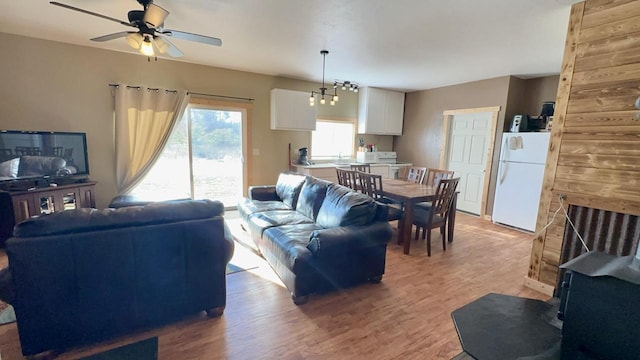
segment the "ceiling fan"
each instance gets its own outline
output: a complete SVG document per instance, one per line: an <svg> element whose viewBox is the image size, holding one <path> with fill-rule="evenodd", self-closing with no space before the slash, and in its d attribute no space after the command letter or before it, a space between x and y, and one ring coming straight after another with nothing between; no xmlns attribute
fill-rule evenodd
<svg viewBox="0 0 640 360"><path fill-rule="evenodd" d="M90 11L82 9L55 1L51 1L50 4L117 22L123 25L138 29L134 31L124 31L97 37L89 40L102 42L125 37L129 45L144 55L151 57L157 56L157 53L166 54L172 57L180 57L184 55L180 50L166 38L170 37L217 46L221 46L222 41L218 38L163 28L165 20L170 13L160 6L153 4L153 0L136 0L142 5L145 10L132 10L128 12L128 22Z"/></svg>

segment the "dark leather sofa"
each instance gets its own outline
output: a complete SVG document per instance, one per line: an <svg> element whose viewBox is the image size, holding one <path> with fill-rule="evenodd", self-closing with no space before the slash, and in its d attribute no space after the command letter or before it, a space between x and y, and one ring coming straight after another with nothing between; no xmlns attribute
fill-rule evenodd
<svg viewBox="0 0 640 360"><path fill-rule="evenodd" d="M308 295L351 286L367 281L379 282L384 274L387 244L392 235L392 230L387 221L388 208L367 196L340 185L332 183L310 176L282 173L274 186L254 186L249 189L249 198L242 199L238 205L239 212L253 240L264 257L291 292L294 303L301 304L307 301Z"/></svg>
<svg viewBox="0 0 640 360"><path fill-rule="evenodd" d="M222 315L226 301L225 268L233 253L233 241L224 222L224 209L221 201L191 200L153 203L145 206L135 206L118 209L81 209L64 211L29 219L16 225L13 236L6 245L15 291L14 305L23 355L31 355L50 350L61 350L106 339L136 330L164 324L205 310L210 317Z"/></svg>

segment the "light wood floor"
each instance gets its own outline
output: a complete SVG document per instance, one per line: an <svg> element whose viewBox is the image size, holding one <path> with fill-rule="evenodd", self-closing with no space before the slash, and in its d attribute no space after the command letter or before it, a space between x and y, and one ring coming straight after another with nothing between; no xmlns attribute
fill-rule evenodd
<svg viewBox="0 0 640 360"><path fill-rule="evenodd" d="M290 295L268 266L227 275L227 308L222 318L208 319L203 313L179 323L125 337L91 347L70 350L60 355L57 359L74 359L154 336L159 336L159 359L450 359L462 351L450 315L453 310L489 292L529 297L545 300L549 297L523 286L530 254L532 235L501 227L469 215L459 214L457 218L455 240L444 253L438 240L434 241L431 258L427 257L424 243L420 240L412 244L410 255L403 255L401 246L391 243L388 249L386 273L381 284L366 284L339 292L309 297L309 303L296 307L290 299ZM2 360L21 359L20 344L15 323L0 326L0 354ZM238 219L229 220L233 232L239 231ZM7 263L4 253L0 257L0 265Z"/></svg>

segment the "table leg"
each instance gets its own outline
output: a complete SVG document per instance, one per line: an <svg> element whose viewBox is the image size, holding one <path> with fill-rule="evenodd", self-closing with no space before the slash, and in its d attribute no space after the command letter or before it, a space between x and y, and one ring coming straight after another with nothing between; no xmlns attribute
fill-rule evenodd
<svg viewBox="0 0 640 360"><path fill-rule="evenodd" d="M413 209L415 205L413 201L405 202L405 207L403 220L403 224L401 233L403 242L403 250L404 254L409 254L410 248L411 238L411 234L413 213Z"/></svg>
<svg viewBox="0 0 640 360"><path fill-rule="evenodd" d="M447 233L447 239L449 243L453 242L454 229L456 213L457 205L457 193L458 195L457 191L453 196L452 201L450 205L447 222L448 223L447 228L448 226Z"/></svg>

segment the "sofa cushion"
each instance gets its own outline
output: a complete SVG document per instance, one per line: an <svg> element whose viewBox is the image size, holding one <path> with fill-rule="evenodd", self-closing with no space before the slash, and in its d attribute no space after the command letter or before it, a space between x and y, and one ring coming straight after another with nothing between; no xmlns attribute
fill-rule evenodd
<svg viewBox="0 0 640 360"><path fill-rule="evenodd" d="M313 232L321 228L315 224L302 224L298 225L287 225L269 228L264 232L263 236L269 240L266 244L270 252L277 256L277 257L284 266L295 273L309 272L309 259L311 254L308 248L309 238Z"/></svg>
<svg viewBox="0 0 640 360"><path fill-rule="evenodd" d="M276 226L286 225L313 224L313 220L293 210L275 210L271 211L258 212L249 216L248 224L252 233L256 233L262 236L264 231L269 228Z"/></svg>
<svg viewBox="0 0 640 360"><path fill-rule="evenodd" d="M276 185L276 192L284 204L288 205L292 209L296 207L299 194L304 183L306 176L298 174L281 173L278 178Z"/></svg>
<svg viewBox="0 0 640 360"><path fill-rule="evenodd" d="M319 210L325 197L327 189L331 182L313 177L309 176L306 179L300 193L297 204L296 210L305 216L315 221Z"/></svg>
<svg viewBox="0 0 640 360"><path fill-rule="evenodd" d="M319 210L316 222L324 228L330 228L342 226L359 225L365 225L372 222L376 214L376 202L370 197L364 194L356 192L343 186L335 184L331 184L327 190L325 198Z"/></svg>
<svg viewBox="0 0 640 360"><path fill-rule="evenodd" d="M243 198L238 201L238 211L243 219L247 219L249 215L254 213L266 211L281 210L291 210L293 209L282 201L262 201L252 200L247 198Z"/></svg>
<svg viewBox="0 0 640 360"><path fill-rule="evenodd" d="M185 201L174 201L158 202L143 206L134 206L115 209L109 208L101 210L86 208L57 212L28 219L16 225L14 229L14 237L31 237L47 235L87 232L112 228L118 228L145 225L168 223L190 220L201 219L217 216L222 216L224 212L224 206L220 201L204 200L187 200Z"/></svg>

